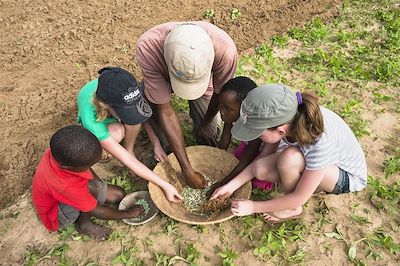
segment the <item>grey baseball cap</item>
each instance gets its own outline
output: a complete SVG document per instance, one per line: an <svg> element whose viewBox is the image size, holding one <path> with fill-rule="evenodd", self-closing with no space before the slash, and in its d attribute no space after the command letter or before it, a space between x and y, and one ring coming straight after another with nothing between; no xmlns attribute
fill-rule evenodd
<svg viewBox="0 0 400 266"><path fill-rule="evenodd" d="M286 123L292 120L297 111L298 105L296 94L291 91L289 87L279 84L266 84L258 87L249 92L247 96L241 104L239 119L233 124L231 131L233 137L242 141L250 141L256 139L263 133L265 129L272 128Z"/></svg>

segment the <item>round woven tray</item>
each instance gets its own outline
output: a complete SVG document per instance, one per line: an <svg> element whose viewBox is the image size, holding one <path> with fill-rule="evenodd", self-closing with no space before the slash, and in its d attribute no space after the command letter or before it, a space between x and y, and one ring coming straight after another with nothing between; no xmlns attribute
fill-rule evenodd
<svg viewBox="0 0 400 266"><path fill-rule="evenodd" d="M154 218L157 214L158 210L154 203L151 199L148 191L136 191L125 196L121 201L118 208L120 210L125 210L133 206L138 200L143 199L147 201L149 205L150 210L149 211L146 215L141 216L140 220L134 219L123 219L124 222L131 225L140 225L148 222Z"/></svg>
<svg viewBox="0 0 400 266"><path fill-rule="evenodd" d="M214 180L220 180L226 176L237 165L238 161L233 155L223 150L217 148L206 146L192 146L186 148L187 155L194 170ZM182 204L177 204L169 202L166 198L162 190L156 185L149 183L149 190L151 198L155 204L164 214L178 221L190 224L211 224L223 222L233 217L229 206L220 211L208 216L202 216L193 214L187 211ZM154 170L155 173L175 186L181 194L181 188L180 184L176 184L176 179L182 179L182 175L180 167L175 155L172 152L168 157L169 163L158 163ZM249 199L251 192L251 183L250 181L236 191L232 196L233 199Z"/></svg>

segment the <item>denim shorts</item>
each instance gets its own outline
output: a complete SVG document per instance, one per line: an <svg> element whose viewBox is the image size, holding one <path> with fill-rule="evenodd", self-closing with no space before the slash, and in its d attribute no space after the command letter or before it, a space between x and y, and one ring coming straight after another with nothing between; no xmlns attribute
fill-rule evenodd
<svg viewBox="0 0 400 266"><path fill-rule="evenodd" d="M349 177L348 172L347 172L344 170L339 168L339 178L337 182L333 191L328 194L337 194L348 193L350 192L349 187Z"/></svg>
<svg viewBox="0 0 400 266"><path fill-rule="evenodd" d="M58 216L59 230L60 230L75 222L78 218L80 214L79 210L71 206L64 204L60 202L58 208ZM106 199L107 189L107 182L105 181L100 181L96 179L92 179L89 181L92 185L96 185L96 190L100 192L99 193L97 199L96 199L99 204L104 204Z"/></svg>

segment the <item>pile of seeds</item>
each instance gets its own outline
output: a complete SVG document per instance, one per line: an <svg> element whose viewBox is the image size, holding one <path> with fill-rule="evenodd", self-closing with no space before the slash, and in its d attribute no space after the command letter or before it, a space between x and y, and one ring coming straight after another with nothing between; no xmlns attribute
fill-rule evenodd
<svg viewBox="0 0 400 266"><path fill-rule="evenodd" d="M208 201L207 197L207 193L210 189L213 184L217 181L213 181L210 177L205 176L204 177L208 184L206 188L202 189L197 189L191 188L187 186L183 188L182 196L184 197L184 207L191 213L198 215L207 215L209 211L214 211L218 208L213 208L212 210L208 210L208 209L203 207L205 204L206 206Z"/></svg>
<svg viewBox="0 0 400 266"><path fill-rule="evenodd" d="M129 219L133 222L137 222L143 220L148 214L150 210L150 206L147 200L145 199L138 199L134 204L134 205L138 205L143 207L144 211L140 216L133 218Z"/></svg>

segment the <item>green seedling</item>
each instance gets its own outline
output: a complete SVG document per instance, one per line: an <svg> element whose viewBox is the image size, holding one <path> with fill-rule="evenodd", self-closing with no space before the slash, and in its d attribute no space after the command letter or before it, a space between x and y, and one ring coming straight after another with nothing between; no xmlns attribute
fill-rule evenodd
<svg viewBox="0 0 400 266"><path fill-rule="evenodd" d="M376 246L377 247L386 249L386 250L395 255L399 255L400 253L400 244L394 242L393 238L388 234L381 230L379 230L375 232L369 237L368 236L367 242L368 246L372 249L372 247Z"/></svg>
<svg viewBox="0 0 400 266"><path fill-rule="evenodd" d="M135 255L139 253L139 249L136 245L136 239L133 240L129 242L131 243L123 244L121 239L121 242L120 240L121 250L118 256L113 259L112 264L119 264L135 266L142 266L143 264L143 260L139 258L138 259Z"/></svg>
<svg viewBox="0 0 400 266"><path fill-rule="evenodd" d="M351 243L346 240L343 235L338 228L337 226L335 229L335 232L325 233L324 235L327 237L332 238L345 242L347 246L348 250L347 254L349 259L353 262L357 264L362 263L356 256L357 254L357 247L356 249L357 244L366 240L366 238L362 238L354 242L351 242Z"/></svg>
<svg viewBox="0 0 400 266"><path fill-rule="evenodd" d="M32 266L37 264L38 261L41 257L40 251L35 248L29 250L25 253L24 260L24 265L28 266Z"/></svg>
<svg viewBox="0 0 400 266"><path fill-rule="evenodd" d="M392 213L398 213L398 207L400 203L400 181L398 180L391 185L387 185L383 184L376 178L376 179L371 176L368 176L368 192L370 199L372 205L379 210L386 210Z"/></svg>
<svg viewBox="0 0 400 266"><path fill-rule="evenodd" d="M276 36L273 36L271 40L273 45L280 46L278 47L283 48L287 46L288 42L288 41L287 37L282 36L278 35L274 35Z"/></svg>
<svg viewBox="0 0 400 266"><path fill-rule="evenodd" d="M389 158L384 161L384 163L385 169L384 167L385 178L387 178L395 174L400 172L400 156L395 155L397 156L391 157Z"/></svg>
<svg viewBox="0 0 400 266"><path fill-rule="evenodd" d="M215 17L215 13L213 9L208 9L204 12L203 17L206 19L211 19Z"/></svg>
<svg viewBox="0 0 400 266"><path fill-rule="evenodd" d="M264 233L259 242L253 249L253 254L259 259L263 261L271 260L269 259L274 258L278 258L285 259L291 255L288 252L288 244L293 242L300 241L304 241L304 235L306 232L306 227L302 224L300 224L295 221L289 221L284 223L277 228L272 228L271 230ZM299 254L301 253L299 250Z"/></svg>
<svg viewBox="0 0 400 266"><path fill-rule="evenodd" d="M155 255L156 261L156 266L162 265L163 266L170 266L175 264L176 262L181 261L188 263L183 257L177 255L172 257L162 253L157 253L156 251Z"/></svg>
<svg viewBox="0 0 400 266"><path fill-rule="evenodd" d="M177 112L188 113L189 111L189 104L187 100L184 100L174 95L172 97L172 105L175 111Z"/></svg>
<svg viewBox="0 0 400 266"><path fill-rule="evenodd" d="M194 227L197 232L200 233L206 233L208 232L208 228L206 226L202 225L195 225Z"/></svg>
<svg viewBox="0 0 400 266"><path fill-rule="evenodd" d="M165 225L164 226L164 231L168 237L170 234L177 235L178 231L178 230L176 222L172 219L168 218L168 219Z"/></svg>
<svg viewBox="0 0 400 266"><path fill-rule="evenodd" d="M135 186L134 184L128 176L117 176L110 179L112 180L107 182L110 183L110 184L122 187L126 193L129 193L134 191L135 190Z"/></svg>
<svg viewBox="0 0 400 266"><path fill-rule="evenodd" d="M247 238L252 241L254 238L253 230L256 224L256 219L252 216L245 216L240 218L241 222L242 221L241 227L240 225L241 231L239 232L239 236Z"/></svg>
<svg viewBox="0 0 400 266"><path fill-rule="evenodd" d="M232 22L234 22L238 20L241 15L241 13L237 8L233 8L231 11L230 17Z"/></svg>
<svg viewBox="0 0 400 266"><path fill-rule="evenodd" d="M385 95L382 94L378 92L374 92L373 94L374 98L374 103L379 105L392 99L392 97Z"/></svg>
<svg viewBox="0 0 400 266"><path fill-rule="evenodd" d="M119 53L126 54L129 52L129 44L123 44L121 45L116 47L116 49Z"/></svg>
<svg viewBox="0 0 400 266"><path fill-rule="evenodd" d="M35 249L28 251L28 252L25 257L25 261L26 265L36 265L40 263L41 261L45 260L54 259L52 258L57 257L59 258L58 265L70 265L74 263L68 258L67 253L70 247L66 244L62 244L64 245L59 245L53 248L45 255L41 257L40 256L40 252L37 252L39 251Z"/></svg>
<svg viewBox="0 0 400 266"><path fill-rule="evenodd" d="M222 263L223 266L233 266L235 265L234 262L236 259L240 257L233 249L226 247L217 254L222 257L223 260Z"/></svg>
<svg viewBox="0 0 400 266"><path fill-rule="evenodd" d="M192 133L193 128L191 124L182 124L182 128L185 142L186 146L191 146L196 145L196 141Z"/></svg>
<svg viewBox="0 0 400 266"><path fill-rule="evenodd" d="M197 260L201 257L201 253L195 248L193 243L186 243L185 249L183 251L181 248L180 255L181 257L185 257L187 259L185 259L190 266L197 266Z"/></svg>
<svg viewBox="0 0 400 266"><path fill-rule="evenodd" d="M91 238L89 236L85 235L83 235L77 232L74 224L71 224L65 228L61 230L59 230L59 240L63 241L66 240L71 239L75 241L80 241L78 240L87 241Z"/></svg>
<svg viewBox="0 0 400 266"><path fill-rule="evenodd" d="M115 230L113 231L112 231L107 240L108 241L121 241L125 238L126 232L118 231L119 230Z"/></svg>
<svg viewBox="0 0 400 266"><path fill-rule="evenodd" d="M363 216L356 214L356 208L359 206L357 205L355 206L353 206L351 211L351 215L350 216L352 219L353 220L360 224L371 224L371 223L368 218L368 217Z"/></svg>
<svg viewBox="0 0 400 266"><path fill-rule="evenodd" d="M296 252L292 255L286 258L287 261L291 264L295 263L296 264L301 264L303 262L306 255L306 246L304 246L296 250Z"/></svg>
<svg viewBox="0 0 400 266"><path fill-rule="evenodd" d="M315 210L316 214L317 212L318 220L316 224L318 225L318 228L322 228L325 224L331 224L332 222L331 218L329 216L330 210L327 206L324 200L320 200L316 209Z"/></svg>

